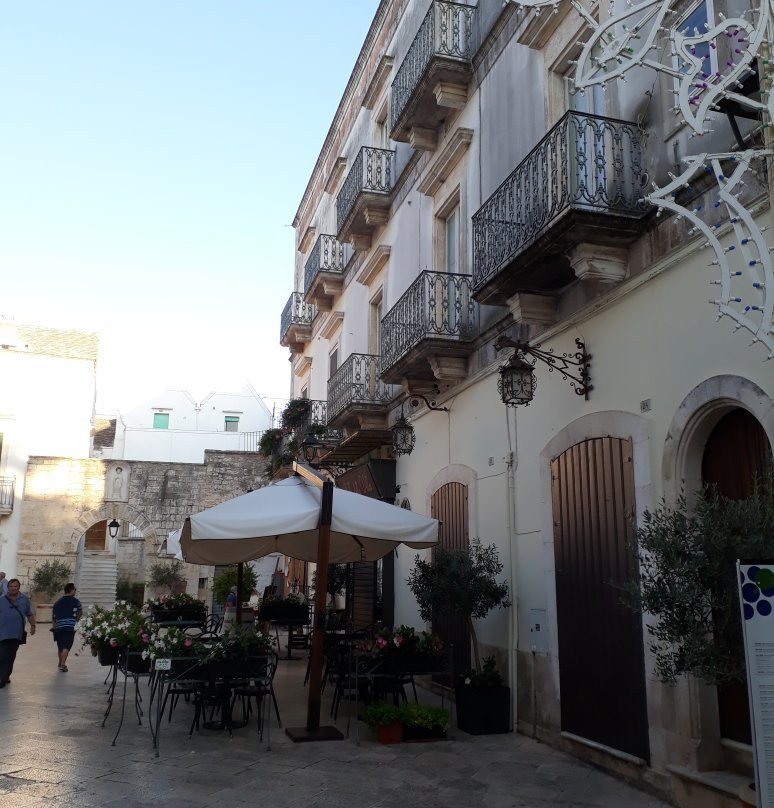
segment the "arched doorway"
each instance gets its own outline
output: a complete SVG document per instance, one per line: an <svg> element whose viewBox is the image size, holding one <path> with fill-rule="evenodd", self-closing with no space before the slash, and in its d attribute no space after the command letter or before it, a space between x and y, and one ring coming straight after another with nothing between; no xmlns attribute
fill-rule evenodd
<svg viewBox="0 0 774 808"><path fill-rule="evenodd" d="M469 540L468 486L460 482L449 482L436 490L431 497L431 516L440 521L439 539L438 546L449 549L458 549L469 550ZM453 644L453 670L459 672L470 669L470 640L469 627L466 619L456 615L445 615L434 618L432 628L442 639L445 648L450 648Z"/></svg>
<svg viewBox="0 0 774 808"><path fill-rule="evenodd" d="M731 499L744 499L751 495L755 477L764 475L771 468L772 452L767 435L760 422L747 410L737 407L726 412L715 425L708 437L704 447L701 469L703 484L714 486L718 493ZM718 706L721 737L747 744L752 744L748 694L746 682L730 682L718 686ZM741 624L735 623L728 626L733 636L726 638L735 644L742 645Z"/></svg>
<svg viewBox="0 0 774 808"><path fill-rule="evenodd" d="M562 731L616 749L645 761L649 760L648 724L641 615L624 602L623 593L637 576L637 555L633 548L636 506L632 440L614 437L587 438L565 450L551 461L551 470L561 721Z"/></svg>

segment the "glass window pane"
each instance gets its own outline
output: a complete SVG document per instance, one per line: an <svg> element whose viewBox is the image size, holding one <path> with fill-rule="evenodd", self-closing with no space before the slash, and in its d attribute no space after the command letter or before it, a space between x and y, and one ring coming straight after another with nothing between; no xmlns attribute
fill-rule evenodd
<svg viewBox="0 0 774 808"><path fill-rule="evenodd" d="M169 413L154 413L153 422L153 429L168 429L169 425Z"/></svg>
<svg viewBox="0 0 774 808"><path fill-rule="evenodd" d="M239 416L225 416L225 431L234 432L238 431Z"/></svg>

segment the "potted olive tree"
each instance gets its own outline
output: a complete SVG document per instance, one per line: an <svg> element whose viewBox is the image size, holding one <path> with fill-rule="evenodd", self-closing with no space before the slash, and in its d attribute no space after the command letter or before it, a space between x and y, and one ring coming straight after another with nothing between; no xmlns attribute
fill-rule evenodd
<svg viewBox="0 0 774 808"><path fill-rule="evenodd" d="M690 675L710 685L746 681L746 674L736 567L737 559L764 559L774 557L774 473L755 483L751 497L733 501L708 488L698 494L692 507L688 506L685 496L681 495L672 508L663 500L653 512L646 512L637 535L641 577L630 588L635 607L649 613L655 618L647 628L658 678L665 683L675 683L682 675ZM745 786L739 794L742 805L754 805L754 791Z"/></svg>
<svg viewBox="0 0 774 808"><path fill-rule="evenodd" d="M63 594L65 584L71 581L72 572L70 566L62 560L48 560L37 567L33 575L32 584L33 590L42 598L40 603L36 603L36 621L42 623L52 622L52 606L54 601Z"/></svg>
<svg viewBox="0 0 774 808"><path fill-rule="evenodd" d="M503 568L494 545L486 547L474 544L468 550L437 548L432 559L428 561L417 555L414 568L408 578L408 585L416 598L422 619L430 623L434 616L455 615L463 617L467 623L475 660L474 679L469 671L455 683L458 728L473 734L480 734L510 731L510 691L494 669L494 660L487 661L486 673L482 672L474 620L483 618L494 608L508 607L508 584L497 579Z"/></svg>

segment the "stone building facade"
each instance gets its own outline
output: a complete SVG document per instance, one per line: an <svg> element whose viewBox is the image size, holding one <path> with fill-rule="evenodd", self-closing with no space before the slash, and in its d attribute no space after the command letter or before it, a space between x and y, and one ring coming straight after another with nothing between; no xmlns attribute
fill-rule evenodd
<svg viewBox="0 0 774 808"><path fill-rule="evenodd" d="M266 461L256 452L206 451L203 464L112 461L90 458L31 457L27 466L18 571L24 583L29 583L37 565L49 559L59 558L69 562L77 577L83 563L86 534L96 525L116 518L120 526L118 538L112 540L102 532L105 542L101 552L106 558L114 559L117 576L144 583L153 559L157 557L170 531L180 528L186 516L267 484ZM200 578L210 578L210 571L187 564L188 592L200 595ZM125 479L123 491L112 489L117 467Z"/></svg>

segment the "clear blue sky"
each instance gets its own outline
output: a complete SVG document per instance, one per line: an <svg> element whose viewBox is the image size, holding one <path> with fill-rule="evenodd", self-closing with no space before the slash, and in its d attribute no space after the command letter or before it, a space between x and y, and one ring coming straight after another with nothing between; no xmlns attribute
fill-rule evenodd
<svg viewBox="0 0 774 808"><path fill-rule="evenodd" d="M127 407L161 386L185 387L195 394L240 385L248 377L262 395L286 398L289 386L288 351L278 346L279 319L293 282L293 217L379 0L298 0L294 3L237 0L5 0L0 10L0 314L20 322L98 330L102 333L98 402L101 411Z"/></svg>

